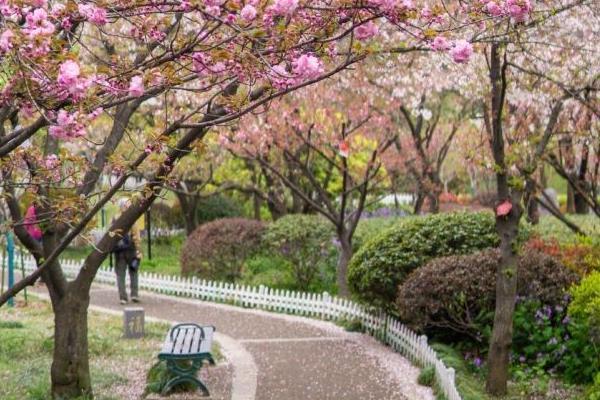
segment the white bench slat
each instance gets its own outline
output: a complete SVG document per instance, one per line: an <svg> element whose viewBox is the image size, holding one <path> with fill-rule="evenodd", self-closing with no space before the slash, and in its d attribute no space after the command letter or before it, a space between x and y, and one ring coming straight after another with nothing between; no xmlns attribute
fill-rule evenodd
<svg viewBox="0 0 600 400"><path fill-rule="evenodd" d="M210 353L212 346L212 342L215 329L213 326L203 326L204 337L202 337L201 330L194 327L189 326L187 327L177 328L178 331L173 334L177 335L172 339L173 329L169 330L161 349L161 354L170 355L184 355Z"/></svg>

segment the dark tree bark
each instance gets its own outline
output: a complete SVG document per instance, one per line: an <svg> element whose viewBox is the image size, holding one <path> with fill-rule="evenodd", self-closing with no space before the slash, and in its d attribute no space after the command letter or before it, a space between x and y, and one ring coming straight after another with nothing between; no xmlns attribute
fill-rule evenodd
<svg viewBox="0 0 600 400"><path fill-rule="evenodd" d="M589 159L589 147L586 143L581 150L581 159L578 170L574 179L583 192L590 192L590 186L587 180L588 167ZM585 198L584 194L578 190L574 190L574 206L576 214L588 214L590 210L588 203Z"/></svg>
<svg viewBox="0 0 600 400"><path fill-rule="evenodd" d="M536 145L533 155L525 163L519 173L525 184L524 193L520 185L510 185L505 152L505 140L503 128L503 116L507 83L506 70L508 66L505 44L493 43L490 47L490 63L491 101L489 106L484 106L484 120L486 129L490 137L490 143L495 163L498 206L502 203L504 209L496 208L496 230L500 239L500 260L496 274L496 292L494 321L488 356L488 366L489 370L486 383L487 391L493 395L502 395L506 393L509 374L509 358L512 344L513 330L513 320L517 289L518 267L517 261L519 222L523 214L522 201L534 197L535 186L532 178L552 136L566 96L554 103L542 137Z"/></svg>
<svg viewBox="0 0 600 400"><path fill-rule="evenodd" d="M490 109L492 115L486 115L486 126L489 133L492 151L496 166L496 178L498 202L508 201L513 206L508 216L496 216L496 230L500 239L500 261L496 274L496 298L494 320L488 355L488 373L486 385L488 392L494 395L505 395L508 376L509 358L513 333L513 318L516 295L516 286L518 273L516 247L515 239L518 233L518 227L521 214L521 192L515 191L511 194L505 157L503 126L502 116L504 107L506 87L506 61L503 46L495 42L491 45L490 58L490 79L492 88Z"/></svg>
<svg viewBox="0 0 600 400"><path fill-rule="evenodd" d="M188 236L196 229L198 225L197 216L197 208L199 201L199 195L192 193L186 193L179 190L174 192L180 205L184 219L185 229Z"/></svg>
<svg viewBox="0 0 600 400"><path fill-rule="evenodd" d="M348 232L338 232L338 239L340 243L340 253L338 261L337 270L338 271L337 278L337 282L339 294L344 297L348 297L350 293L347 280L348 270L348 266L353 254L351 239L348 234Z"/></svg>
<svg viewBox="0 0 600 400"><path fill-rule="evenodd" d="M51 392L54 399L62 399L73 398L85 396L92 397L92 391L88 353L88 340L87 311L89 304L89 294L85 291L78 291L76 287L70 287L60 300L53 302L53 308L55 316L53 361L51 368Z"/></svg>

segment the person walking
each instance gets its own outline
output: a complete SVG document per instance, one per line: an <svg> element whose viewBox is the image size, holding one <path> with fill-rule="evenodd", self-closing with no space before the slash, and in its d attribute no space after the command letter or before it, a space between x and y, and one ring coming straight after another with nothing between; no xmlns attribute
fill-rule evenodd
<svg viewBox="0 0 600 400"><path fill-rule="evenodd" d="M117 277L117 283L120 301L122 305L128 304L128 300L126 286L126 277L127 271L129 272L131 296L131 301L136 303L140 301L138 291L138 273L142 257L140 231L135 223L129 231L122 234L119 240L113 250L115 257L115 269ZM127 209L129 202L124 200L120 205L121 211Z"/></svg>

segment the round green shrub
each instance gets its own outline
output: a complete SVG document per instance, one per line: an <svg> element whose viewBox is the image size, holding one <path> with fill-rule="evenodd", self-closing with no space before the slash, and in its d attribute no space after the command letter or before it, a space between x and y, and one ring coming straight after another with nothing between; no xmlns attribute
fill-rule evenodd
<svg viewBox="0 0 600 400"><path fill-rule="evenodd" d="M348 277L350 288L359 299L370 304L386 308L392 308L396 298L398 287L409 273L433 258L443 256L458 254L466 254L498 245L498 238L495 231L494 216L490 213L449 213L405 218L361 247L351 260Z"/></svg>
<svg viewBox="0 0 600 400"><path fill-rule="evenodd" d="M597 271L584 278L579 285L575 286L571 289L572 301L569 307L569 315L574 318L582 322L597 325L600 329L600 271Z"/></svg>
<svg viewBox="0 0 600 400"><path fill-rule="evenodd" d="M414 329L440 335L459 337L468 336L476 340L481 340L492 323L495 303L495 289L496 273L500 260L500 255L498 249L489 249L473 254L436 258L411 273L399 289L397 303L398 312L402 320ZM577 280L577 275L555 259L538 251L527 249L519 256L517 293L521 298L552 306L561 304L569 286Z"/></svg>
<svg viewBox="0 0 600 400"><path fill-rule="evenodd" d="M204 279L234 281L241 277L244 261L257 251L260 247L265 226L261 221L239 218L224 218L200 226L187 238L181 251L182 275L195 275Z"/></svg>
<svg viewBox="0 0 600 400"><path fill-rule="evenodd" d="M196 213L197 221L199 225L219 219L240 217L244 214L239 205L228 197L220 195L216 195L201 199L198 203Z"/></svg>
<svg viewBox="0 0 600 400"><path fill-rule="evenodd" d="M319 216L299 214L283 216L269 225L264 236L265 243L280 256L291 263L291 269L298 288L302 290L308 290L320 271L326 263L333 250L332 238L334 233L332 225Z"/></svg>

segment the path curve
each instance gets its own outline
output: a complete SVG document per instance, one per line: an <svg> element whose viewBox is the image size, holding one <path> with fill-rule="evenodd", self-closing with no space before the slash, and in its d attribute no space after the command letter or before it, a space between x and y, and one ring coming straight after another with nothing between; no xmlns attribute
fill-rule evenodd
<svg viewBox="0 0 600 400"><path fill-rule="evenodd" d="M171 322L182 321L216 326L218 334L215 339L220 343L227 358L233 366L232 400L390 400L434 400L431 389L416 384L419 370L403 357L366 335L347 332L332 323L303 317L294 316L176 297L142 292L140 306L144 308L147 318ZM116 290L110 286L94 285L91 292L91 308L120 315L124 306L119 305Z"/></svg>

